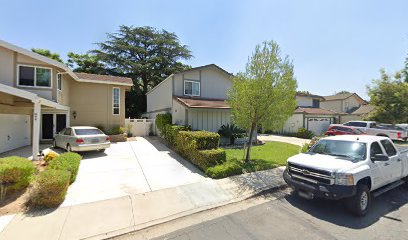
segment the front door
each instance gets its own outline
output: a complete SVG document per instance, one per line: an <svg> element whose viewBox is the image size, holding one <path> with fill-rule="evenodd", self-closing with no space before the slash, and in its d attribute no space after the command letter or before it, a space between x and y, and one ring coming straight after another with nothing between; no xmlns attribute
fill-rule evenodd
<svg viewBox="0 0 408 240"><path fill-rule="evenodd" d="M42 114L42 139L53 139L53 129L54 125L53 118L53 114Z"/></svg>
<svg viewBox="0 0 408 240"><path fill-rule="evenodd" d="M56 114L56 133L58 133L63 129L66 127L66 114Z"/></svg>

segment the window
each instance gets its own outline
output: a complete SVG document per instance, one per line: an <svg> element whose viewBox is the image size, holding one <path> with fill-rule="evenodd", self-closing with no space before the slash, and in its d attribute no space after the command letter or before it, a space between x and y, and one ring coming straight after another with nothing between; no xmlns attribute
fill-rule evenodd
<svg viewBox="0 0 408 240"><path fill-rule="evenodd" d="M320 107L320 103L319 99L314 99L313 98L312 103L313 108L319 108Z"/></svg>
<svg viewBox="0 0 408 240"><path fill-rule="evenodd" d="M104 134L101 130L97 129L93 129L93 128L91 129L76 129L74 130L76 135L104 135Z"/></svg>
<svg viewBox="0 0 408 240"><path fill-rule="evenodd" d="M315 153L334 156L347 159L348 160L355 161L364 160L366 157L366 143L348 141L332 140L326 140L322 139L309 150L310 153Z"/></svg>
<svg viewBox="0 0 408 240"><path fill-rule="evenodd" d="M113 89L113 115L119 115L120 111L120 89L116 87L114 88Z"/></svg>
<svg viewBox="0 0 408 240"><path fill-rule="evenodd" d="M388 140L381 140L381 143L385 150L388 156L393 156L397 154L397 152L392 143Z"/></svg>
<svg viewBox="0 0 408 240"><path fill-rule="evenodd" d="M46 68L30 66L20 65L18 67L18 85L21 86L43 87L51 87L51 77L52 73L50 68Z"/></svg>
<svg viewBox="0 0 408 240"><path fill-rule="evenodd" d="M57 74L57 89L60 91L62 91L62 74Z"/></svg>
<svg viewBox="0 0 408 240"><path fill-rule="evenodd" d="M184 81L184 95L196 96L200 96L200 82L194 81Z"/></svg>
<svg viewBox="0 0 408 240"><path fill-rule="evenodd" d="M377 154L383 154L383 152L378 142L374 142L371 144L370 155L371 159L373 157Z"/></svg>
<svg viewBox="0 0 408 240"><path fill-rule="evenodd" d="M348 122L343 125L349 126L362 127L367 127L367 123L363 122Z"/></svg>
<svg viewBox="0 0 408 240"><path fill-rule="evenodd" d="M71 128L67 128L64 133L64 135L66 135L70 136L71 134Z"/></svg>

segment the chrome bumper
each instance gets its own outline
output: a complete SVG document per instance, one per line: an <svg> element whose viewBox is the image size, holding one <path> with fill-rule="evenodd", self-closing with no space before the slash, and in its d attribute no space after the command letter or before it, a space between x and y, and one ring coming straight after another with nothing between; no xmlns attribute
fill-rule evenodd
<svg viewBox="0 0 408 240"><path fill-rule="evenodd" d="M110 147L110 142L106 142L106 143L86 144L82 144L77 146L73 146L71 147L72 151L78 151L76 152L83 151L92 151L105 149Z"/></svg>

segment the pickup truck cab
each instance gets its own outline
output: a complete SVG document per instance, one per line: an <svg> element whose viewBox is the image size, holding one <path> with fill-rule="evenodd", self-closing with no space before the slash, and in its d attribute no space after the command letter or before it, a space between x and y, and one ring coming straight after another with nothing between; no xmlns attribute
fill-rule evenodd
<svg viewBox="0 0 408 240"><path fill-rule="evenodd" d="M345 123L342 125L349 126L350 126L360 130L364 132L368 135L378 136L382 136L387 137L393 140L399 140L406 141L408 137L407 132L407 131L401 128L400 129L381 126L377 125L377 123L373 121L350 121Z"/></svg>
<svg viewBox="0 0 408 240"><path fill-rule="evenodd" d="M349 209L356 215L361 216L367 213L370 205L372 196L377 196L400 185L404 184L408 174L408 151L399 151L390 139L386 137L363 135L342 135L323 138L310 148L308 152L295 155L288 159L287 167L283 175L285 181L299 196L311 199L315 197L338 200L346 198Z"/></svg>

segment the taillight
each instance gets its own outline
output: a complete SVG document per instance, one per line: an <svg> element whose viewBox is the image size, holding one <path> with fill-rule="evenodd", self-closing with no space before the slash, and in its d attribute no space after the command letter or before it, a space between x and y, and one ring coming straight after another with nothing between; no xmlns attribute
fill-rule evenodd
<svg viewBox="0 0 408 240"><path fill-rule="evenodd" d="M397 132L397 138L401 138L401 132Z"/></svg>
<svg viewBox="0 0 408 240"><path fill-rule="evenodd" d="M84 140L82 139L76 139L76 143L80 143L78 144L83 143L84 143Z"/></svg>
<svg viewBox="0 0 408 240"><path fill-rule="evenodd" d="M110 141L110 137L108 135L106 138L106 141Z"/></svg>

